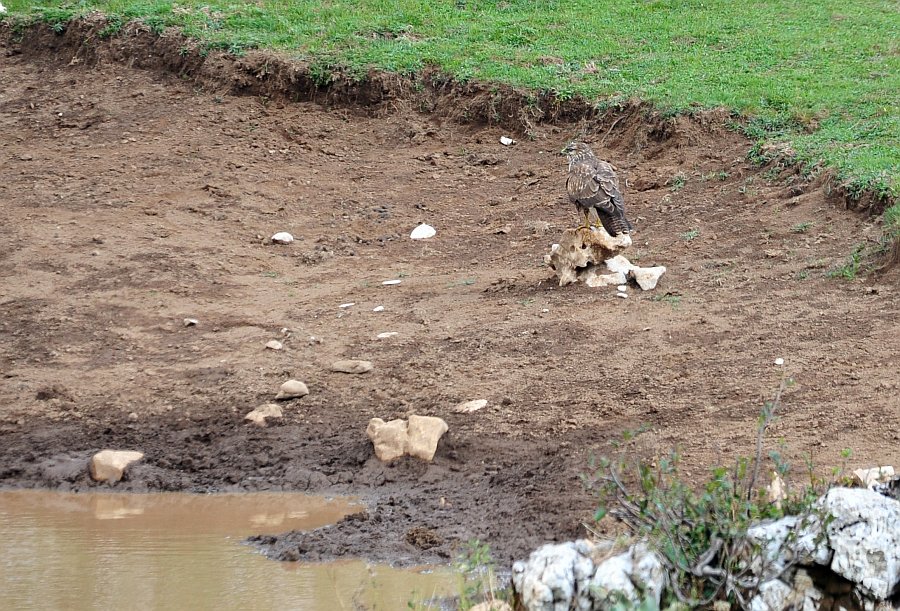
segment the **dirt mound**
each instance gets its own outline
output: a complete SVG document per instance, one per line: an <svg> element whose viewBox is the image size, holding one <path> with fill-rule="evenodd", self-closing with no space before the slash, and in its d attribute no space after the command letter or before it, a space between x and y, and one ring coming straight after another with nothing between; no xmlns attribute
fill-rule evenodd
<svg viewBox="0 0 900 611"><path fill-rule="evenodd" d="M687 470L699 479L709 465L750 453L759 407L778 383L773 360L782 356L798 383L787 395L774 435L785 440L782 455L799 465L809 454L824 473L841 462L841 448L852 447L859 465L900 463L894 430L899 410L896 375L900 358L896 272L872 281L843 282L825 276L878 228L790 176L768 176L747 162L748 142L724 127L721 114L672 119L648 115L641 106L593 117L558 110L559 124L516 118L532 106L501 101L491 125L457 123L467 104L459 86L427 90L432 107L406 95L405 83L313 86L284 64L258 76L259 59L182 52L177 42L136 32L99 42L88 24L54 35L43 29L4 33L0 66L0 129L4 172L0 189L0 476L3 485L88 490L87 457L102 448L138 449L147 455L116 488L127 490L297 490L358 495L368 503L367 519L261 541L274 554L311 558L350 554L394 561L444 560L472 537L488 541L503 562L545 541L574 537L594 508L578 477L621 431L649 424L637 450L652 455L680 445ZM561 146L579 132L619 168L630 218L639 230L630 260L669 268L658 290L617 299L614 291L556 286L541 260L556 236L579 220L564 196ZM405 417L411 413L444 417L450 427L431 465L406 460L386 467L375 460L364 430L370 417ZM246 425L243 415L271 398L289 377L306 381L311 395L286 404L283 420L265 429ZM351 377L329 371L332 361L360 357L376 364L372 373ZM438 228L435 239L415 243L406 236L423 220ZM456 414L453 405L482 397L490 404L473 414ZM498 141L523 124L532 135L507 148ZM289 247L266 243L275 231L290 231L296 239ZM493 108L473 90L472 108ZM282 340L284 351L263 349L270 339Z"/></svg>

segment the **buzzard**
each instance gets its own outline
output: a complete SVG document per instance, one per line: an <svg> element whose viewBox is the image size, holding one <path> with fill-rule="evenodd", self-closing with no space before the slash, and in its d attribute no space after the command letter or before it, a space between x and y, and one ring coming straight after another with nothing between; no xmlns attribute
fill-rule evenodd
<svg viewBox="0 0 900 611"><path fill-rule="evenodd" d="M590 210L594 209L601 224L610 236L633 232L633 227L625 216L623 196L619 188L619 182L613 167L608 163L597 158L588 145L580 142L571 142L561 152L568 157L568 173L566 188L570 199L585 219L585 228L590 229Z"/></svg>

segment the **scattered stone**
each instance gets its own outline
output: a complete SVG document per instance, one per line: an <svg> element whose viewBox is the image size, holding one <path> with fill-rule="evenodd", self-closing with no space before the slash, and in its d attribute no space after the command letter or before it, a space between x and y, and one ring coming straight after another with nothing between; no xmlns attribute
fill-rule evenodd
<svg viewBox="0 0 900 611"><path fill-rule="evenodd" d="M385 339L398 335L398 332L382 332L384 333L379 333L376 337L379 339Z"/></svg>
<svg viewBox="0 0 900 611"><path fill-rule="evenodd" d="M626 292L628 287L624 284L622 284L617 286L617 290L620 292Z"/></svg>
<svg viewBox="0 0 900 611"><path fill-rule="evenodd" d="M283 350L283 345L281 341L275 340L270 340L265 344L265 348L273 350Z"/></svg>
<svg viewBox="0 0 900 611"><path fill-rule="evenodd" d="M484 399L478 399L465 402L459 404L453 408L453 411L457 413L471 413L479 410L485 407L488 403L488 401Z"/></svg>
<svg viewBox="0 0 900 611"><path fill-rule="evenodd" d="M382 285L388 286L400 284L402 281L398 279L393 279L395 280L387 280L382 282Z"/></svg>
<svg viewBox="0 0 900 611"><path fill-rule="evenodd" d="M435 228L427 224L423 223L419 225L411 232L410 237L411 239L416 240L428 239L433 237L437 234Z"/></svg>
<svg viewBox="0 0 900 611"><path fill-rule="evenodd" d="M893 466L883 466L878 468L860 469L854 470L853 473L859 483L866 488L873 489L878 484L883 484L888 482L894 477L895 473Z"/></svg>
<svg viewBox="0 0 900 611"><path fill-rule="evenodd" d="M633 265L631 269L631 274L642 290L651 290L656 287L660 278L666 271L666 267L662 266L658 266L646 268L641 268Z"/></svg>
<svg viewBox="0 0 900 611"><path fill-rule="evenodd" d="M340 308L344 309L349 308L355 305L355 302L347 302L349 303L340 304L339 307Z"/></svg>
<svg viewBox="0 0 900 611"><path fill-rule="evenodd" d="M380 312L384 311L385 307L380 305L373 308L372 312Z"/></svg>
<svg viewBox="0 0 900 611"><path fill-rule="evenodd" d="M283 337L289 337L292 335L292 331L288 328L286 327L282 327L284 328L281 328L280 332Z"/></svg>
<svg viewBox="0 0 900 611"><path fill-rule="evenodd" d="M376 456L383 462L388 462L405 455L412 456L430 462L435 454L439 440L449 427L441 418L411 415L408 421L397 419L387 422L379 418L370 419L366 432L373 444Z"/></svg>
<svg viewBox="0 0 900 611"><path fill-rule="evenodd" d="M282 384L278 393L275 398L277 400L288 400L302 397L308 395L309 391L307 385L302 381L291 379Z"/></svg>
<svg viewBox="0 0 900 611"><path fill-rule="evenodd" d="M144 457L143 452L131 451L103 450L94 455L90 462L90 474L93 480L101 482L106 481L114 483L121 480L126 469L131 465Z"/></svg>
<svg viewBox="0 0 900 611"><path fill-rule="evenodd" d="M621 292L617 292L617 297L625 299L627 299L628 296L627 293Z"/></svg>
<svg viewBox="0 0 900 611"><path fill-rule="evenodd" d="M781 509L782 501L787 500L786 488L785 484L781 476L776 472L772 472L772 481L768 487L766 488L769 502L773 503L777 509Z"/></svg>
<svg viewBox="0 0 900 611"><path fill-rule="evenodd" d="M278 405L273 403L267 403L256 408L247 414L246 413L245 419L260 427L267 427L267 418L282 418L283 416L282 408Z"/></svg>
<svg viewBox="0 0 900 611"><path fill-rule="evenodd" d="M294 241L294 237L290 233L286 232L278 232L271 237L271 242L278 244L289 244Z"/></svg>
<svg viewBox="0 0 900 611"><path fill-rule="evenodd" d="M372 418L367 426L366 433L373 444L375 453L378 459L384 462L388 462L405 455L408 436L408 422L398 419L386 422L379 418Z"/></svg>
<svg viewBox="0 0 900 611"><path fill-rule="evenodd" d="M516 144L517 141L509 137L505 136L501 136L500 139L500 143L505 146L510 146Z"/></svg>
<svg viewBox="0 0 900 611"><path fill-rule="evenodd" d="M183 321L183 325L186 327L195 326L199 324L199 320L192 318L185 318Z"/></svg>
<svg viewBox="0 0 900 611"><path fill-rule="evenodd" d="M136 412L132 412L128 414L128 420L133 421L137 421L138 419L138 415Z"/></svg>
<svg viewBox="0 0 900 611"><path fill-rule="evenodd" d="M331 367L332 371L335 372L353 374L361 374L366 373L372 370L373 366L372 362L363 360L338 360L333 363Z"/></svg>
<svg viewBox="0 0 900 611"><path fill-rule="evenodd" d="M784 365L784 359L779 357L775 359L774 363L776 366L780 366Z"/></svg>
<svg viewBox="0 0 900 611"><path fill-rule="evenodd" d="M313 345L320 344L324 343L322 339L316 336L309 336L308 339L308 345L312 346Z"/></svg>
<svg viewBox="0 0 900 611"><path fill-rule="evenodd" d="M620 272L616 272L605 274L599 272L603 269L599 267L591 267L578 277L587 286L593 288L616 285L626 280L625 275Z"/></svg>
<svg viewBox="0 0 900 611"><path fill-rule="evenodd" d="M437 417L410 415L408 427L408 439L406 451L409 455L429 462L433 459L440 439L449 428L446 422L442 419Z"/></svg>

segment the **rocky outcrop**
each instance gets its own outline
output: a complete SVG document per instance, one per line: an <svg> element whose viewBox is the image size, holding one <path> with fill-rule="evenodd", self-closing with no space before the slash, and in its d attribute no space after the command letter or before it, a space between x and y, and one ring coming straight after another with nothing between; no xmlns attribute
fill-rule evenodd
<svg viewBox="0 0 900 611"><path fill-rule="evenodd" d="M634 265L619 253L631 245L631 237L626 234L611 237L603 228L593 228L589 231L585 229L571 229L564 232L558 244L552 244L550 253L544 257L546 263L557 277L560 286L580 282L590 287L598 287L625 284L631 277L644 291L655 288L661 276L666 272L666 268L662 266L643 268Z"/></svg>

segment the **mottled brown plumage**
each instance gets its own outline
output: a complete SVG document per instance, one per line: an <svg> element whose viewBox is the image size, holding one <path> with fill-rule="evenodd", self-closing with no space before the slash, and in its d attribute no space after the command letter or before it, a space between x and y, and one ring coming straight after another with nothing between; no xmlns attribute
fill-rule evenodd
<svg viewBox="0 0 900 611"><path fill-rule="evenodd" d="M578 142L572 142L562 152L567 155L569 167L566 188L571 201L585 218L585 227L590 227L589 218L591 208L595 211L602 226L612 236L624 233L633 233L633 227L625 216L623 196L619 188L619 182L613 167L608 163L597 158L588 145Z"/></svg>

